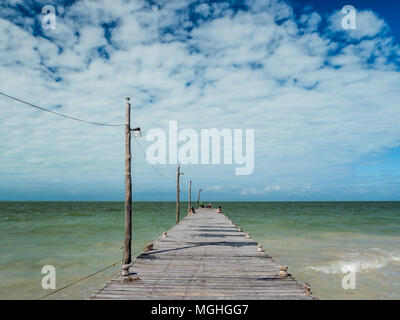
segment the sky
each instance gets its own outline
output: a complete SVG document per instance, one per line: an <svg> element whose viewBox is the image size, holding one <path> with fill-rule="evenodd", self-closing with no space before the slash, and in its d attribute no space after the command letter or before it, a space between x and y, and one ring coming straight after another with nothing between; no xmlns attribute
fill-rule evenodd
<svg viewBox="0 0 400 320"><path fill-rule="evenodd" d="M146 151L150 144L145 134L156 127L167 131L169 121L177 121L179 129L201 130L205 128L254 129L254 172L250 175L236 176L235 165L182 165L181 198L187 200L188 180L192 180L193 199L201 187L203 200L246 201L309 201L400 200L400 128L399 123L400 89L400 22L397 18L400 6L397 1L240 0L236 1L142 0L130 1L49 1L2 0L0 7L0 91L52 110L90 121L124 124L126 95L132 98L132 126L142 127L143 137L132 142L134 201L174 201L176 186L176 164L150 166L137 143ZM122 201L124 197L124 133L122 127L104 127L76 122L34 109L0 95L0 200ZM356 7L356 30L344 30L341 26L343 4ZM46 30L42 26L44 4L56 7L56 28Z"/></svg>

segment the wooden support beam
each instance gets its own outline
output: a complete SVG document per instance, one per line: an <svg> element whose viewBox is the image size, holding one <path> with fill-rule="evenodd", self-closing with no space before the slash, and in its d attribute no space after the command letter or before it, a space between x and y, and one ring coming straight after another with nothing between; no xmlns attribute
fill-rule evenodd
<svg viewBox="0 0 400 320"><path fill-rule="evenodd" d="M130 117L131 105L129 96L126 99L126 108L125 131L125 233L124 242L123 269L122 271L123 275L129 275L129 269L131 262L131 253L132 231L132 192L131 169L131 138Z"/></svg>
<svg viewBox="0 0 400 320"><path fill-rule="evenodd" d="M178 164L177 171L177 187L176 204L176 223L178 224L180 219L179 214L180 214L179 209L180 206L179 201L179 191L180 193L179 186L180 170L180 166Z"/></svg>
<svg viewBox="0 0 400 320"><path fill-rule="evenodd" d="M188 200L188 214L192 213L191 212L191 186L192 182L190 179L189 183L189 187Z"/></svg>
<svg viewBox="0 0 400 320"><path fill-rule="evenodd" d="M200 194L202 190L203 189L199 188L197 200L197 210L199 208Z"/></svg>

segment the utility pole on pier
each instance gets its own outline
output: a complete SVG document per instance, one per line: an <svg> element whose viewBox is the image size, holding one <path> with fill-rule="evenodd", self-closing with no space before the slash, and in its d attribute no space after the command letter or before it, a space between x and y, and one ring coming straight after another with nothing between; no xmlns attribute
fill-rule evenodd
<svg viewBox="0 0 400 320"><path fill-rule="evenodd" d="M123 275L129 275L129 267L131 263L131 251L132 229L132 192L131 169L131 140L130 117L130 112L131 106L130 99L128 96L126 99L126 108L125 131L125 226L124 249L124 258L122 272Z"/></svg>
<svg viewBox="0 0 400 320"><path fill-rule="evenodd" d="M180 210L179 205L180 207L179 200L179 194L180 190L179 187L180 181L179 183L180 178L181 177L179 176L184 174L180 172L180 167L178 164L177 171L177 190L176 207L176 223L178 224L180 219L179 214L180 214Z"/></svg>
<svg viewBox="0 0 400 320"><path fill-rule="evenodd" d="M190 180L189 183L189 188L188 203L188 214L191 213L191 186L192 180Z"/></svg>
<svg viewBox="0 0 400 320"><path fill-rule="evenodd" d="M197 210L199 208L200 194L202 190L203 189L199 188L197 200Z"/></svg>
<svg viewBox="0 0 400 320"><path fill-rule="evenodd" d="M122 274L126 276L129 275L129 269L131 262L132 257L131 256L132 230L132 190L131 167L131 130L135 133L133 134L140 133L140 128L131 129L130 122L130 116L131 106L130 99L128 96L126 99L125 136L125 226L124 249L123 263L122 270Z"/></svg>

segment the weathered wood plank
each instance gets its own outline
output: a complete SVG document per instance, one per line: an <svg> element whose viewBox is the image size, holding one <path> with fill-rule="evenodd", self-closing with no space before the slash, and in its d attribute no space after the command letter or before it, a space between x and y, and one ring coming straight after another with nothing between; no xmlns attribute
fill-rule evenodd
<svg viewBox="0 0 400 320"><path fill-rule="evenodd" d="M226 216L211 209L199 209L196 214L190 214L169 230L166 237L161 237L154 242L152 251L142 253L133 262L131 269L133 279L139 277L137 281L125 282L126 277L118 275L91 297L91 299L152 299L156 300L185 299L289 299L302 300L315 298L306 292L303 286L290 276L283 278L279 276L280 266L271 256L264 252L258 252L258 243L239 230Z"/></svg>

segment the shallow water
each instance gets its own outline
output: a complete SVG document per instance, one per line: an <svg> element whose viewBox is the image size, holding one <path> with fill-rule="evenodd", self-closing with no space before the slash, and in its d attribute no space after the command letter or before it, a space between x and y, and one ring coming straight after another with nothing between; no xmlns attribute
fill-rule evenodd
<svg viewBox="0 0 400 320"><path fill-rule="evenodd" d="M266 202L236 203L222 203L225 214L229 216L256 240L263 244L265 248L279 263L289 266L289 270L298 280L311 284L313 294L322 299L400 299L400 202ZM53 265L56 269L57 289L121 259L123 241L124 203L114 202L0 202L0 299L37 299L49 292L41 288L41 270L44 265ZM140 202L133 205L133 252L140 250L149 242L157 238L166 230L175 224L175 202ZM120 264L51 296L54 299L84 299L107 282L111 276L120 270ZM356 289L343 290L342 280L349 268L354 268L356 277ZM182 202L182 212L186 212L186 204Z"/></svg>
<svg viewBox="0 0 400 320"><path fill-rule="evenodd" d="M59 288L65 285L122 259L123 250L124 220L124 204L119 202L90 203L80 202L16 202L12 203L0 202L0 299L35 299L49 293L41 288L41 270L44 265L53 265L56 269L56 287ZM132 253L140 250L150 241L158 237L175 223L175 203L134 203L133 208L133 244ZM57 299L67 298L79 299L87 297L106 282L120 269L120 264L52 296Z"/></svg>
<svg viewBox="0 0 400 320"><path fill-rule="evenodd" d="M226 205L226 211L232 219L257 240L263 244L266 250L281 264L289 266L289 270L297 280L311 284L313 294L322 299L400 299L400 202L293 202L291 203L244 203ZM342 281L350 270L355 270L355 289L343 289Z"/></svg>

